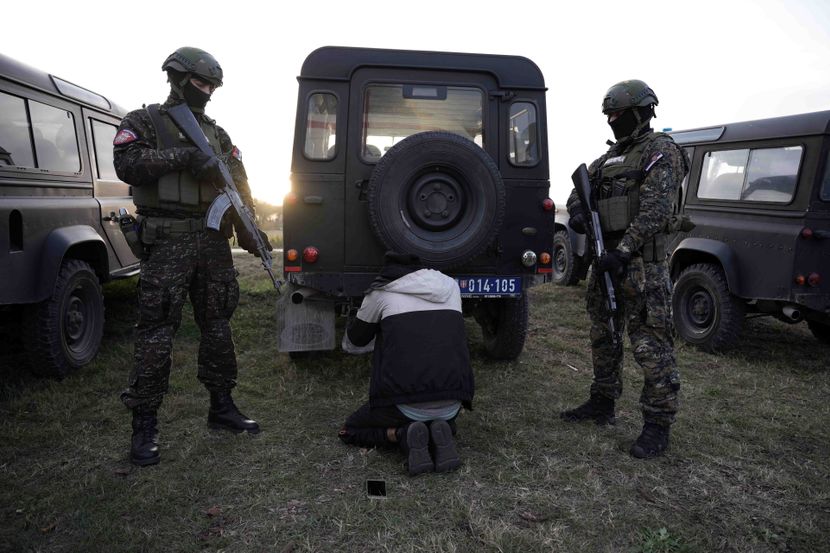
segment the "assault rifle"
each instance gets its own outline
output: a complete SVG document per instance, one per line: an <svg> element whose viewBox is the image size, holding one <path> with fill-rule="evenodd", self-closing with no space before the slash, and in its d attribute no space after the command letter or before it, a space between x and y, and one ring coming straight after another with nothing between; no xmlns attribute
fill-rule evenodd
<svg viewBox="0 0 830 553"><path fill-rule="evenodd" d="M582 163L571 176L586 219L585 227L594 257L594 263L598 263L602 256L606 254L598 212L592 197L590 181L586 165ZM614 321L617 311L617 302L613 282L608 271L604 272L600 281L606 299L606 303L609 311L608 326L612 336L613 343L617 345L619 340Z"/></svg>
<svg viewBox="0 0 830 553"><path fill-rule="evenodd" d="M256 242L260 259L263 267L270 277L278 293L282 282L277 279L272 270L272 257L268 245L262 237L251 212L241 199L227 165L216 156L205 135L190 109L184 102L168 109L168 113L179 128L195 145L200 151L209 156L217 159L224 184L222 192L211 204L206 215L206 227L218 231L225 214L232 206L246 230Z"/></svg>

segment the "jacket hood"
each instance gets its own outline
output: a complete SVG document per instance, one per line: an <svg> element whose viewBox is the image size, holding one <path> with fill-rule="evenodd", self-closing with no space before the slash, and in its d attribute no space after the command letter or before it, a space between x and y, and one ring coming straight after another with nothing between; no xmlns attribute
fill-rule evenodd
<svg viewBox="0 0 830 553"><path fill-rule="evenodd" d="M449 301L458 285L455 280L438 271L431 269L420 269L420 270L407 274L376 289L384 291L415 296L433 303L443 303Z"/></svg>

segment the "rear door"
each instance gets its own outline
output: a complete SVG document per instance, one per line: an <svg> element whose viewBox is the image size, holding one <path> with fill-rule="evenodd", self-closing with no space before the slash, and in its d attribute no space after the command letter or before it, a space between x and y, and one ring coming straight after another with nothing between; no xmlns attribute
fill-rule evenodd
<svg viewBox="0 0 830 553"><path fill-rule="evenodd" d="M497 159L499 146L497 133L498 101L489 94L497 88L496 80L487 74L370 68L356 70L351 80L350 89L348 148L346 154L345 226L345 264L349 270L373 269L382 264L385 247L371 229L365 190L377 162L391 147L412 134L429 131L444 131L460 135L481 146L493 159Z"/></svg>
<svg viewBox="0 0 830 553"><path fill-rule="evenodd" d="M87 138L91 171L94 187L94 195L101 207L100 228L109 241L117 259L110 259L110 272L114 272L123 267L135 264L139 261L131 252L121 231L117 218L121 207L134 215L135 207L132 200L131 187L117 178L113 162L113 142L119 122L118 118L83 109L85 131Z"/></svg>

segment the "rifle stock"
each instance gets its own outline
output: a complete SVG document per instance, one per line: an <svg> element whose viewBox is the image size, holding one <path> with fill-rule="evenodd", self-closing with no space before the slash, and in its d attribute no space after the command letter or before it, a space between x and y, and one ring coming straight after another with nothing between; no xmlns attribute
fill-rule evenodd
<svg viewBox="0 0 830 553"><path fill-rule="evenodd" d="M582 163L571 176L586 219L586 229L594 256L594 264L606 253L598 212L593 199L590 180L586 165ZM608 325L614 344L619 342L614 320L617 312L617 304L615 291L611 275L606 271L602 276L600 282L602 286L609 312Z"/></svg>
<svg viewBox="0 0 830 553"><path fill-rule="evenodd" d="M169 108L168 113L179 128L201 152L213 158L217 159L224 186L221 194L212 203L208 210L206 218L208 228L219 230L223 216L232 206L245 229L257 243L257 248L263 268L268 274L275 288L278 292L282 283L274 275L272 267L272 257L268 246L261 236L252 214L241 198L226 163L216 155L190 109L186 104L182 103Z"/></svg>

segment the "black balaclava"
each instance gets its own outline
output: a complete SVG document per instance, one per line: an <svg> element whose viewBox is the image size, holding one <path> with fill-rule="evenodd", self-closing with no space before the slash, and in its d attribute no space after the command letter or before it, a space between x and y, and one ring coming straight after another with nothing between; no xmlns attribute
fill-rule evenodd
<svg viewBox="0 0 830 553"><path fill-rule="evenodd" d="M183 97L189 107L203 110L212 96L203 92L196 87L188 80L188 81L183 88Z"/></svg>
<svg viewBox="0 0 830 553"><path fill-rule="evenodd" d="M619 141L631 136L641 127L647 127L654 114L652 106L643 106L626 109L622 113L616 120L610 123L615 139Z"/></svg>

